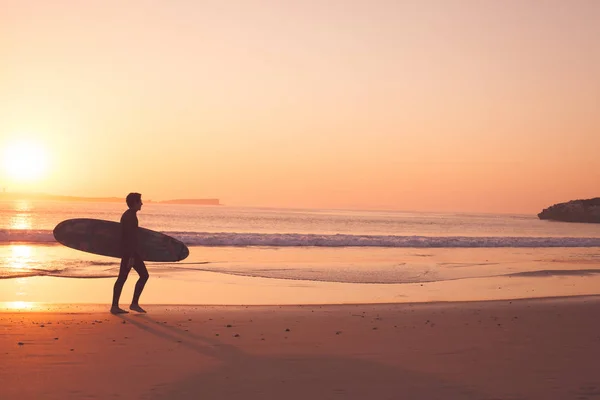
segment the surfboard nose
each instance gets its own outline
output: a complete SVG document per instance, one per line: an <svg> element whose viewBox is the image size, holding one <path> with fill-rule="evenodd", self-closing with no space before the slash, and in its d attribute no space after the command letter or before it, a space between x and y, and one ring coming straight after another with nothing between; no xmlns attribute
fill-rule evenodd
<svg viewBox="0 0 600 400"><path fill-rule="evenodd" d="M62 227L70 220L60 221L54 228L53 231L53 236L58 242L57 234L61 231Z"/></svg>

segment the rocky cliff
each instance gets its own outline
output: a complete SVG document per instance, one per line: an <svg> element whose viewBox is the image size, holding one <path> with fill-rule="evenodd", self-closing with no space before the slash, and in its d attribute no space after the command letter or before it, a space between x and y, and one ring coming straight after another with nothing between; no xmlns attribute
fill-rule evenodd
<svg viewBox="0 0 600 400"><path fill-rule="evenodd" d="M582 200L575 200L564 203L558 203L547 208L538 214L538 217L543 220L552 220L570 222L600 223L600 197Z"/></svg>

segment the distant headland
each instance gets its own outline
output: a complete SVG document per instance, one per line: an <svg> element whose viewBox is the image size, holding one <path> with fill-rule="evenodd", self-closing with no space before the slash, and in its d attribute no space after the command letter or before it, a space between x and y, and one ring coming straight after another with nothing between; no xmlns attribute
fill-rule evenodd
<svg viewBox="0 0 600 400"><path fill-rule="evenodd" d="M551 220L567 222L577 222L600 223L600 197L589 199L574 200L564 203L558 203L547 208L538 214L538 218L545 220Z"/></svg>
<svg viewBox="0 0 600 400"><path fill-rule="evenodd" d="M43 193L32 193L0 192L0 201L5 200L21 200L56 201L85 202L124 202L124 197L96 197L74 196L55 195ZM182 205L186 204L191 205L221 205L219 199L212 198L206 199L175 199L159 201L148 200L144 199L144 203L161 204L177 204Z"/></svg>

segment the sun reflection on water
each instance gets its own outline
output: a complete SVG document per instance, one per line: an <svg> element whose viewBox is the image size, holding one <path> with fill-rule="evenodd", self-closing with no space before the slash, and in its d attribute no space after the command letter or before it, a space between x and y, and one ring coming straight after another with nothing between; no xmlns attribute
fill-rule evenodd
<svg viewBox="0 0 600 400"><path fill-rule="evenodd" d="M32 216L31 211L32 207L31 202L27 201L16 201L14 209L15 214L9 219L9 229L21 230L32 229Z"/></svg>

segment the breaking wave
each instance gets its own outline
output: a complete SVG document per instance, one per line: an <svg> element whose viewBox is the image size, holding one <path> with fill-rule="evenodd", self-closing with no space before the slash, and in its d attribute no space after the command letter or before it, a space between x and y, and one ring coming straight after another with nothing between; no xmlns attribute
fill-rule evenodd
<svg viewBox="0 0 600 400"><path fill-rule="evenodd" d="M533 237L519 236L515 237L493 236L480 237L462 236L413 236L377 235L321 234L297 234L230 233L188 232L163 232L180 240L189 246L223 246L236 247L253 246L276 247L378 247L401 248L498 248L502 247L523 248L558 247L600 247L600 237ZM48 244L56 243L51 230L22 230L0 229L0 243L21 242Z"/></svg>

